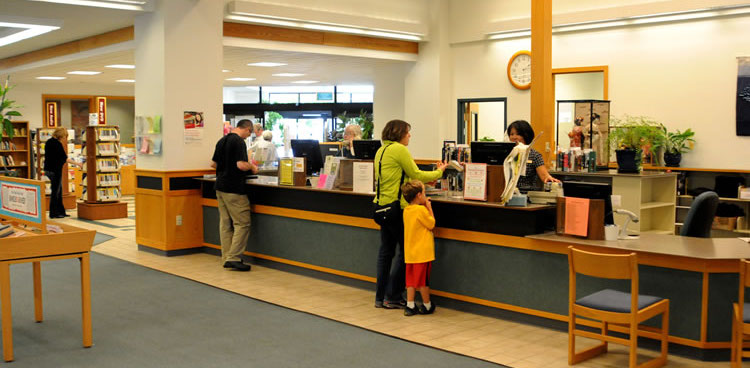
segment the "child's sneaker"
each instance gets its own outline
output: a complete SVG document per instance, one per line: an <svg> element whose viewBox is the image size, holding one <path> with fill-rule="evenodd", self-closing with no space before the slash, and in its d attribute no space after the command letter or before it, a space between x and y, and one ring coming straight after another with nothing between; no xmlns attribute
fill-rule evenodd
<svg viewBox="0 0 750 368"><path fill-rule="evenodd" d="M427 309L424 305L420 305L418 306L419 310L418 313L421 314L425 315L434 313L436 306L434 303L432 303L430 309Z"/></svg>
<svg viewBox="0 0 750 368"><path fill-rule="evenodd" d="M404 315L407 316L412 316L418 314L420 314L420 311L418 306L413 307L415 308L409 308L408 306L404 308Z"/></svg>

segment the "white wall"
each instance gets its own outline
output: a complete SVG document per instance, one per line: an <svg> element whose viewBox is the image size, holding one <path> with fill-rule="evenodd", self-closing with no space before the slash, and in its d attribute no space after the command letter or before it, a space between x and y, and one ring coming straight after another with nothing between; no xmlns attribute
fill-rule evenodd
<svg viewBox="0 0 750 368"><path fill-rule="evenodd" d="M405 108L404 81L407 70L409 67L407 63L401 64L385 65L379 68L375 72L373 103L373 120L374 124L373 135L373 139L380 139L382 130L387 122L394 119L404 119L404 114Z"/></svg>
<svg viewBox="0 0 750 368"><path fill-rule="evenodd" d="M34 129L43 125L44 113L44 108L42 104L42 94L66 95L123 96L134 96L133 86L128 84L120 86L102 86L90 84L70 85L64 85L52 83L35 83L18 85L13 88L10 94L11 98L16 100L17 103L23 107L19 109L23 116L15 120L29 121L30 128ZM69 114L64 115L69 119Z"/></svg>
<svg viewBox="0 0 750 368"><path fill-rule="evenodd" d="M478 105L478 118L479 123L477 139L487 136L496 140L497 141L503 141L504 139L506 122L504 120L505 106L505 102L479 102Z"/></svg>
<svg viewBox="0 0 750 368"><path fill-rule="evenodd" d="M609 98L612 102L611 111L616 116L624 114L649 116L663 123L670 129L693 129L696 133L696 145L693 151L683 156L682 167L748 169L747 159L750 155L750 137L735 136L735 102L737 65L736 56L750 56L750 44L747 40L747 30L750 26L750 16L741 16L649 26L555 35L552 44L553 68L604 65L609 65ZM508 120L526 119L530 116L529 92L514 89L507 80L506 71L507 62L514 52L531 47L529 38L504 41L479 41L451 45L453 65L453 97L508 97ZM454 23L470 25L471 18L452 12ZM455 131L454 118L444 124ZM456 115L455 106L451 115Z"/></svg>

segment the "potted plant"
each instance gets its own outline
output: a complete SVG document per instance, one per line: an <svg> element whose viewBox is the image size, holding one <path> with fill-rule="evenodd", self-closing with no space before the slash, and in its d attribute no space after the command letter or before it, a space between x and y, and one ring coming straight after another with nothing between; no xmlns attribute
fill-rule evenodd
<svg viewBox="0 0 750 368"><path fill-rule="evenodd" d="M692 137L696 134L689 128L683 132L677 130L674 132L666 132L664 159L665 165L669 167L679 167L682 155L692 149L695 142Z"/></svg>
<svg viewBox="0 0 750 368"><path fill-rule="evenodd" d="M9 117L16 116L21 116L21 113L15 110L21 106L15 105L15 101L8 98L8 92L13 88L9 84L10 76L7 76L4 85L0 85L0 120L2 120L2 134L12 140L14 133L13 126Z"/></svg>
<svg viewBox="0 0 750 368"><path fill-rule="evenodd" d="M622 119L614 118L612 128L608 136L608 141L611 148L615 150L619 173L637 173L641 171L642 159L644 150L650 150L653 145L659 143L659 135L660 125L651 119L643 116L633 116L625 115Z"/></svg>

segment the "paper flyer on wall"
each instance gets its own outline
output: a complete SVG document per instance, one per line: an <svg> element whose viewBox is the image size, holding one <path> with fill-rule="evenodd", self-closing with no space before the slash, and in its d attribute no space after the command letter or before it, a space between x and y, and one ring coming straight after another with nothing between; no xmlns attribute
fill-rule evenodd
<svg viewBox="0 0 750 368"><path fill-rule="evenodd" d="M202 142L203 136L204 120L203 116L203 112L185 111L184 114L184 144L198 144Z"/></svg>

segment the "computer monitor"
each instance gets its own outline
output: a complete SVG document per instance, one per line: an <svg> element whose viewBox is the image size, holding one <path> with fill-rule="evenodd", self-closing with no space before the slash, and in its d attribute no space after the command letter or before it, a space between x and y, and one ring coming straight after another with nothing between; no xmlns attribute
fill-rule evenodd
<svg viewBox="0 0 750 368"><path fill-rule="evenodd" d="M355 158L359 159L370 160L374 160L376 152L381 146L381 142L378 140L353 140L352 143L354 150Z"/></svg>
<svg viewBox="0 0 750 368"><path fill-rule="evenodd" d="M337 157L341 155L341 150L338 144L320 144L321 157L323 162L325 162L325 157L328 156L332 156Z"/></svg>
<svg viewBox="0 0 750 368"><path fill-rule="evenodd" d="M495 165L502 165L505 159L516 145L514 142L491 142L473 141L471 144L471 161L474 163L483 163Z"/></svg>
<svg viewBox="0 0 750 368"><path fill-rule="evenodd" d="M317 140L291 139L291 145L294 157L306 157L306 175L310 177L313 173L321 171L322 165L322 160L319 142Z"/></svg>
<svg viewBox="0 0 750 368"><path fill-rule="evenodd" d="M565 196L592 199L599 199L604 200L605 206L604 210L605 214L604 221L606 225L614 224L613 210L611 201L612 189L611 184L605 183L570 181L565 181L563 184L563 192Z"/></svg>

